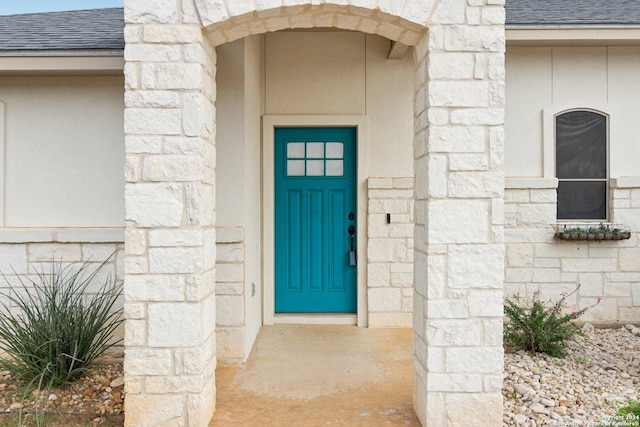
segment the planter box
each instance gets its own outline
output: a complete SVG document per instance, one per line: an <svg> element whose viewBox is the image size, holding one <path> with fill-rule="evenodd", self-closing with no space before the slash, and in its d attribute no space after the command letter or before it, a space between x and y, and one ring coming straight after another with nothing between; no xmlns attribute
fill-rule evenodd
<svg viewBox="0 0 640 427"><path fill-rule="evenodd" d="M630 239L631 232L628 226L617 224L609 224L599 223L601 224L585 223L580 224L572 223L558 224L554 227L555 231L554 238L558 240L581 241L623 240Z"/></svg>

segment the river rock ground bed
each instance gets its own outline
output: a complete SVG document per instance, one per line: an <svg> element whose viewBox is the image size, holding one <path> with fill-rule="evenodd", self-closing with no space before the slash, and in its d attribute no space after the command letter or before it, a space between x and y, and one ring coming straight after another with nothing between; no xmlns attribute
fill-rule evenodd
<svg viewBox="0 0 640 427"><path fill-rule="evenodd" d="M503 425L528 427L541 426L578 426L621 425L640 426L640 420L618 420L614 418L617 410L628 402L640 400L640 329L630 325L618 328L583 328L583 334L576 336L568 345L566 357L562 359L541 355L531 355L525 352L505 353L505 363L503 387L504 406ZM94 370L71 387L48 390L40 403L40 411L43 401L46 408L45 426L122 426L124 422L123 368L120 362L97 365ZM23 386L6 372L0 372L0 427L18 426L21 410L24 426L35 425L36 393L30 391L23 400ZM409 362L406 369L412 370Z"/></svg>

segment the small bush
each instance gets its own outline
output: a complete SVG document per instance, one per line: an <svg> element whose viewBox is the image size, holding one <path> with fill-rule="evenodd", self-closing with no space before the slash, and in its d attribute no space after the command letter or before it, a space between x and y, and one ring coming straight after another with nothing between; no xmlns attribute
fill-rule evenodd
<svg viewBox="0 0 640 427"><path fill-rule="evenodd" d="M534 292L533 298L530 302L518 296L505 299L504 311L508 321L504 328L504 341L506 346L514 350L523 349L532 353L545 353L554 357L564 357L566 353L566 344L568 340L581 330L573 323L592 306L570 313L566 312L566 299L571 295L578 292L579 286L569 294L563 293L560 299L554 303L551 301L541 302L538 291Z"/></svg>
<svg viewBox="0 0 640 427"><path fill-rule="evenodd" d="M626 405L618 410L616 419L622 421L626 421L626 425L636 427L640 426L640 402L636 401L629 401Z"/></svg>
<svg viewBox="0 0 640 427"><path fill-rule="evenodd" d="M96 292L87 297L86 292L110 258L91 271L89 263L63 265L62 261L51 260L47 272L44 264L38 269L36 278L32 279L23 275L16 275L24 289L16 289L9 282L7 277L3 275L11 291L7 298L13 306L3 302L3 309L0 313L0 348L7 353L7 357L0 359L0 369L8 371L17 378L40 389L69 384L86 373L92 363L109 348L120 342L112 340L112 334L122 322L122 308L116 309L115 304L122 292L122 286L109 276L104 281Z"/></svg>
<svg viewBox="0 0 640 427"><path fill-rule="evenodd" d="M625 406L621 407L617 412L616 415L611 416L607 415L603 416L601 420L597 425L597 427L640 427L640 402L636 401L628 401Z"/></svg>

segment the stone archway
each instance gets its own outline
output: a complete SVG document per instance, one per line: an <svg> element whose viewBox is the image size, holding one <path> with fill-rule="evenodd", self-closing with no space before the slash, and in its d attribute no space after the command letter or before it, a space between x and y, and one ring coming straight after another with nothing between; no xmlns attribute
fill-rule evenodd
<svg viewBox="0 0 640 427"><path fill-rule="evenodd" d="M472 418L474 425L498 425L502 418L502 340L503 230L504 12L503 1L467 0L334 0L318 1L160 0L152 2L125 0L126 40L125 56L126 212L125 261L125 365L127 425L207 425L215 407L215 119L215 45L248 36L288 28L335 27L380 35L415 47L414 146L415 162L414 353L415 376L414 407L422 423L429 426L464 425Z"/></svg>

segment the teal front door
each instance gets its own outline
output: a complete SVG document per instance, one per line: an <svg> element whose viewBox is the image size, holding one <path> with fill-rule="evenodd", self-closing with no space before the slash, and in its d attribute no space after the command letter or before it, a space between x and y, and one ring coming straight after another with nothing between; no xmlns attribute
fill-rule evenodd
<svg viewBox="0 0 640 427"><path fill-rule="evenodd" d="M275 128L275 313L356 313L356 287L357 268L355 264L356 238L356 128Z"/></svg>

